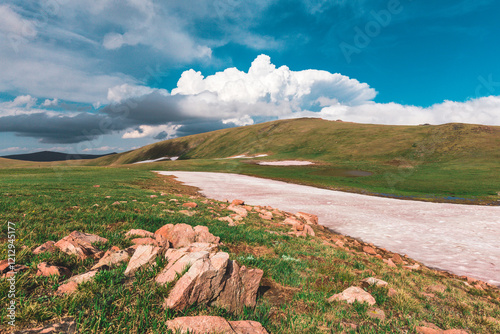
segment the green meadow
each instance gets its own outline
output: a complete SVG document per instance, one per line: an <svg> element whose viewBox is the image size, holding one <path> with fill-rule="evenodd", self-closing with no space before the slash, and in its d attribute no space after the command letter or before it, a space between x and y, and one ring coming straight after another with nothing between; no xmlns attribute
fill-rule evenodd
<svg viewBox="0 0 500 334"><path fill-rule="evenodd" d="M315 227L316 237L298 238L286 235L290 228L263 220L255 213L250 213L243 224L231 227L215 218L229 215L216 201L203 203L204 198L196 195L196 190L176 183L169 178L157 176L149 171L147 166L121 167L82 167L55 165L45 168L0 168L0 216L2 236L7 235L9 221L14 223L16 231L16 262L30 268L16 275L16 329L39 326L48 321L70 316L76 318L80 333L166 333L165 320L186 315L221 315L230 320L257 320L271 333L414 333L415 327L427 320L444 329L459 328L475 333L500 333L500 296L498 289L478 289L453 276L425 268L413 271L400 267L389 267L381 260L361 252L356 241ZM154 231L168 223L208 226L212 233L221 238L221 250L227 251L232 259L252 268L261 268L264 272L256 307L235 315L214 307L194 305L179 313L161 307L172 286L157 286L153 279L167 263L161 258L157 258L156 266L140 271L132 279L124 276L125 265L98 274L94 281L80 285L77 294L56 297L55 292L65 277L36 277L37 265L42 262L68 267L74 275L87 272L95 261L89 259L83 261L60 252L33 255L32 249L49 240L57 241L75 230L96 234L108 239L107 244L96 244L103 251L115 245L122 248L132 245L124 236L124 232L136 228ZM375 276L388 282L397 293L390 297L387 288L366 287L376 300L378 307L386 313L385 321L369 317L367 304L337 302L327 303L327 298L370 276ZM203 167L208 170L235 171L253 174L258 167L248 163L231 160L219 161L202 160L184 166L195 169ZM264 176L278 178L287 170L287 177L300 179L311 174L310 181L324 180L325 175L308 173L311 169L288 169L264 168ZM194 216L187 216L179 212L182 208L181 203L195 201L199 205ZM0 305L7 305L9 284L5 279L0 279ZM0 310L1 330L12 331L7 325L7 310L3 306ZM7 257L8 239L3 236L0 243L1 260ZM443 285L445 290L428 295L429 288L436 285ZM334 247L334 239L345 241L346 249ZM477 186L478 197L487 188ZM171 163L176 168L185 162ZM433 187L429 182L422 190Z"/></svg>

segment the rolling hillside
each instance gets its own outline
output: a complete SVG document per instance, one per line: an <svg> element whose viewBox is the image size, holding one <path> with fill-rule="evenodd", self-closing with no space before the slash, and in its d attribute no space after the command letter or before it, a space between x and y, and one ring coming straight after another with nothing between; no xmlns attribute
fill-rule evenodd
<svg viewBox="0 0 500 334"><path fill-rule="evenodd" d="M223 158L243 154L251 155L268 154L268 159L308 159L327 162L342 160L363 161L368 160L384 164L418 164L431 161L472 160L493 160L500 161L500 127L464 124L448 124L436 126L389 126L327 121L320 119L296 119L275 121L249 126L222 130L163 141L128 152L100 158L92 161L92 164L104 165L133 163L138 161L155 159L167 156L180 156L179 160L188 159L206 159Z"/></svg>

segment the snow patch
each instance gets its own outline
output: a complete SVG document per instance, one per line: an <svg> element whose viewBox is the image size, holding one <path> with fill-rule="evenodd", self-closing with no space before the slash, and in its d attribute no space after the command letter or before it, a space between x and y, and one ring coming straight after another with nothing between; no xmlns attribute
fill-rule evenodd
<svg viewBox="0 0 500 334"><path fill-rule="evenodd" d="M277 166L302 166L315 164L313 162L307 161L287 160L283 160L285 161L265 161L257 163L260 165Z"/></svg>
<svg viewBox="0 0 500 334"><path fill-rule="evenodd" d="M178 159L178 157L163 157L159 158L150 160L146 160L135 162L132 164L148 163L152 162L156 162L165 160L169 160L174 161Z"/></svg>

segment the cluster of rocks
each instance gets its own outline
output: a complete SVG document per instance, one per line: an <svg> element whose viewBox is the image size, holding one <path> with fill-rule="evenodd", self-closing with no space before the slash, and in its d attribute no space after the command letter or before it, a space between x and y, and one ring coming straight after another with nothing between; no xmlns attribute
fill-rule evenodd
<svg viewBox="0 0 500 334"><path fill-rule="evenodd" d="M37 254L58 250L82 259L92 258L97 260L91 271L71 277L59 287L57 293L62 294L74 293L80 284L90 281L101 270L107 270L128 261L124 274L130 278L139 270L155 265L157 256L165 257L167 263L155 280L159 285L174 284L164 303L165 308L181 310L193 304L218 306L234 313L240 313L246 307L255 307L257 293L263 273L262 269L250 269L229 259L229 253L218 251L220 238L213 235L206 226L192 226L185 224L166 224L153 233L145 230L135 229L128 231L125 235L134 245L124 250L114 246L105 252L100 251L92 244L97 242L106 243L107 239L91 234L75 231L57 242L49 241L33 250ZM66 268L41 262L38 266L37 276L71 276L71 272ZM223 333L248 333L243 330L237 330L239 324L230 324L228 328L233 328ZM265 331L252 331L251 333L265 333Z"/></svg>
<svg viewBox="0 0 500 334"><path fill-rule="evenodd" d="M235 212L236 213L226 216L217 218L218 220L228 222L229 226L235 226L245 218L251 212L256 212L261 219L269 221L276 221L277 224L284 225L290 225L293 230L287 234L298 237L315 236L315 232L311 226L314 225L321 229L324 226L318 225L318 216L312 214L301 212L294 214L288 212L284 212L269 206L264 207L260 206L253 206L245 205L244 201L235 198L228 206L222 205L220 208Z"/></svg>

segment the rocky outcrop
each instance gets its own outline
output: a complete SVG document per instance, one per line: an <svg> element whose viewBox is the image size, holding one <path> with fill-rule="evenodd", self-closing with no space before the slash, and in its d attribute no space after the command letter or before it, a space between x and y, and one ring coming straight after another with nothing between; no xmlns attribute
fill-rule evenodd
<svg viewBox="0 0 500 334"><path fill-rule="evenodd" d="M217 252L217 245L210 243L194 243L189 246L178 249L169 249L166 253L167 265L157 277L155 282L162 284L172 282L179 277L164 304L166 308L181 310L192 304L208 304L224 308L232 312L241 312L244 306L251 307L255 306L257 292L263 273L261 269L248 269L240 266L234 261L229 260L229 254L222 252Z"/></svg>
<svg viewBox="0 0 500 334"><path fill-rule="evenodd" d="M332 302L336 300L345 301L350 304L354 303L355 300L361 303L367 303L370 305L374 305L376 302L373 296L359 287L352 286L343 291L342 293L336 294L328 298L328 302Z"/></svg>
<svg viewBox="0 0 500 334"><path fill-rule="evenodd" d="M180 317L166 322L167 328L175 332L184 334L189 332L191 334L265 334L269 333L265 329L259 322L246 320L242 321L228 321L222 317L212 316L194 316L192 317Z"/></svg>

